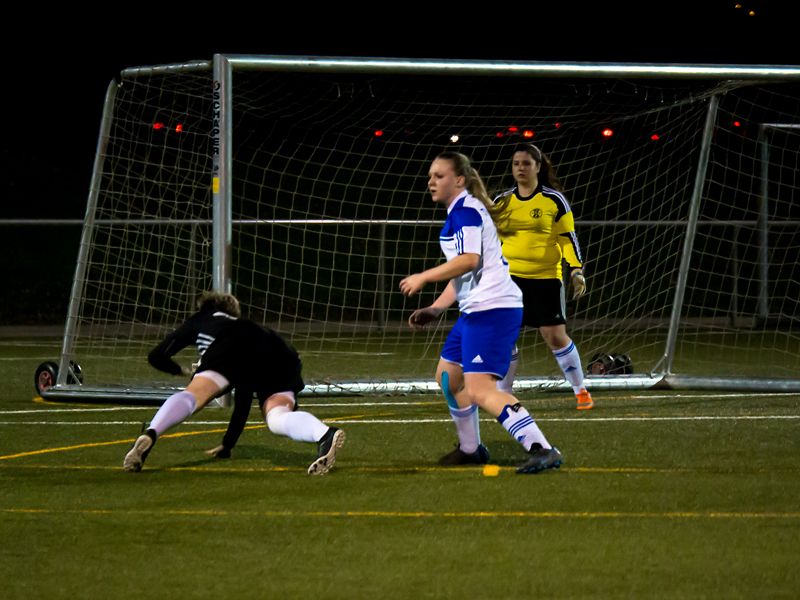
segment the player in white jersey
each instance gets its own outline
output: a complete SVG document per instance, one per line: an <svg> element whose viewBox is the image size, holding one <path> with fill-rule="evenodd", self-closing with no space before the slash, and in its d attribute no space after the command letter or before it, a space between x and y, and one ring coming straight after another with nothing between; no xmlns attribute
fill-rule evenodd
<svg viewBox="0 0 800 600"><path fill-rule="evenodd" d="M535 473L560 466L563 459L558 450L551 446L529 414L512 395L498 389L496 382L506 374L522 322L522 294L510 278L508 265L503 256L492 215L494 208L476 171L470 166L469 159L460 153L447 152L439 155L431 165L428 185L434 202L439 202L447 208L447 218L440 235L440 244L447 260L444 264L406 278L400 284L401 292L410 297L428 283L448 281L447 287L431 306L414 311L409 320L411 328L424 328L458 300L461 315L445 341L435 378L444 392L460 440L457 449L439 460L442 465L483 464L489 461L488 451L480 442L478 406L490 412L531 455L529 460L517 469L517 473Z"/></svg>

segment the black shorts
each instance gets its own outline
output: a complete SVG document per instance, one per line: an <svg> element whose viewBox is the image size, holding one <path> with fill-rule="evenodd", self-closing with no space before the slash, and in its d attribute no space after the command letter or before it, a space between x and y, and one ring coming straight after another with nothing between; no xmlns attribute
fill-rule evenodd
<svg viewBox="0 0 800 600"><path fill-rule="evenodd" d="M545 326L566 325L565 310L565 295L563 283L560 279L528 279L511 275L512 279L522 291L523 297L523 327L539 328Z"/></svg>
<svg viewBox="0 0 800 600"><path fill-rule="evenodd" d="M258 397L261 406L272 395L280 392L291 391L297 394L305 387L302 377L302 363L295 350L276 333L270 330L266 330L254 323L242 320L236 322L217 337L202 356L197 372L214 371L224 376L238 393L255 393Z"/></svg>

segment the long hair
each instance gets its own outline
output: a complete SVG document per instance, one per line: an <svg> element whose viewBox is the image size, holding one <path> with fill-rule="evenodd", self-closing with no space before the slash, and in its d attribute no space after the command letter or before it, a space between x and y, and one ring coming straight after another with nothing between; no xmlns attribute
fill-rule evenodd
<svg viewBox="0 0 800 600"><path fill-rule="evenodd" d="M198 312L222 312L236 318L241 317L241 309L238 300L232 294L213 292L204 292L198 302Z"/></svg>
<svg viewBox="0 0 800 600"><path fill-rule="evenodd" d="M536 146L532 144L519 144L514 151L514 155L518 152L526 152L536 163L540 165L540 170L538 174L538 180L542 185L563 193L564 189L562 184L557 175L554 167L548 157Z"/></svg>
<svg viewBox="0 0 800 600"><path fill-rule="evenodd" d="M500 227L499 220L502 220L501 211L492 201L488 194L481 178L476 169L471 166L469 158L463 154L456 152L449 151L438 154L436 159L447 160L450 164L456 177L465 177L465 188L469 194L478 199L485 207L489 213L496 227Z"/></svg>
<svg viewBox="0 0 800 600"><path fill-rule="evenodd" d="M540 165L540 169L537 177L540 184L562 193L564 192L563 186L556 173L555 168L547 156L536 146L532 144L520 144L515 147L512 157L519 152L526 152L536 164ZM508 236L511 232L508 227L510 222L507 210L512 194L513 189L507 191L496 198L494 203L499 214L498 223L498 232L502 235Z"/></svg>

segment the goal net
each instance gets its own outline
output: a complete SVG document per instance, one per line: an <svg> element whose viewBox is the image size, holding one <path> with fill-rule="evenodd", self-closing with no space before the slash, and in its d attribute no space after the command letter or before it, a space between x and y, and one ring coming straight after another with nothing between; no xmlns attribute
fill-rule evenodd
<svg viewBox="0 0 800 600"><path fill-rule="evenodd" d="M242 303L245 316L279 331L303 356L305 377L313 391L405 391L429 387L444 337L457 316L455 307L424 332L407 327L409 313L432 302L444 287L431 285L409 299L399 294L400 279L442 262L437 235L446 214L426 194L427 170L436 154L451 149L469 155L491 193L511 188L510 161L516 144L532 141L550 157L566 189L585 263L589 294L567 304L568 329L587 368L594 354L623 353L631 358L639 385L652 385L670 373L691 377L793 378L800 370L798 239L798 123L800 91L797 84L623 78L550 78L535 76L266 71L253 68L232 69L230 103L224 105L230 128L230 214L229 287ZM119 84L112 82L107 100L61 363L78 362L84 372L83 390L162 390L184 384L147 366L147 351L191 314L198 294L221 284L215 272L214 227L221 227L214 204L219 124L210 63L125 70ZM558 387L564 378L536 330L521 335L519 375L539 387ZM590 388L626 378L606 376L588 379ZM197 360L191 347L176 358L187 365ZM70 390L63 375L57 389Z"/></svg>

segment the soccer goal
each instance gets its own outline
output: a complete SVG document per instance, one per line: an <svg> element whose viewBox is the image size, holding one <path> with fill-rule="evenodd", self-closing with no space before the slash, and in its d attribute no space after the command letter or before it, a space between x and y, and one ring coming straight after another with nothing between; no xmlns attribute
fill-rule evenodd
<svg viewBox="0 0 800 600"><path fill-rule="evenodd" d="M428 331L411 330L405 322L413 309L431 302L442 289L431 285L409 300L398 293L399 280L442 261L437 236L445 215L426 194L427 170L436 153L454 149L470 156L491 193L511 188L510 160L517 143L531 141L550 156L566 189L585 261L589 294L567 304L569 330L588 369L593 356L617 353L630 356L634 373L589 376L588 388L668 386L800 390L800 235L800 69L795 67L720 67L272 57L217 55L213 61L127 69L108 88L60 363L45 396L161 400L186 382L164 377L146 364L148 350L192 313L197 295L211 288L235 293L247 317L281 332L302 354L309 393L395 393L435 389L433 374L443 339L458 313L453 309ZM537 331L524 331L520 340L520 388L566 389L561 372ZM197 359L189 348L181 359L187 365Z"/></svg>

